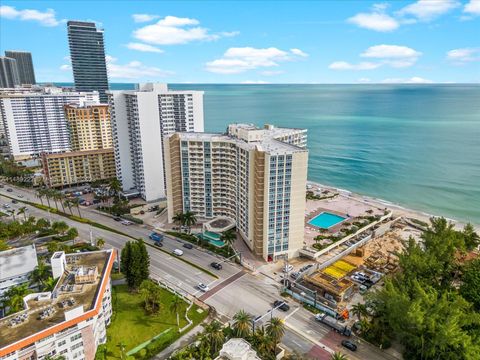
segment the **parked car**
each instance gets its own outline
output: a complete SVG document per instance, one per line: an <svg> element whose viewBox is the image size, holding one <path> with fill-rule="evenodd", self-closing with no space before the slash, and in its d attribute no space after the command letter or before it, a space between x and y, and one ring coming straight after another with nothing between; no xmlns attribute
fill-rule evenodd
<svg viewBox="0 0 480 360"><path fill-rule="evenodd" d="M298 272L292 272L290 275L291 278L296 279L299 277L300 273Z"/></svg>
<svg viewBox="0 0 480 360"><path fill-rule="evenodd" d="M183 255L183 251L179 249L174 249L172 253L173 254L177 256L181 256Z"/></svg>
<svg viewBox="0 0 480 360"><path fill-rule="evenodd" d="M17 204L19 202L17 200L13 199L12 198L12 202L13 204Z"/></svg>
<svg viewBox="0 0 480 360"><path fill-rule="evenodd" d="M287 265L285 265L282 270L282 271L286 273L291 271L293 270L293 266L289 264Z"/></svg>
<svg viewBox="0 0 480 360"><path fill-rule="evenodd" d="M279 309L283 311L288 311L290 309L289 305L285 302L281 300L276 300L273 305L274 305L274 307Z"/></svg>
<svg viewBox="0 0 480 360"><path fill-rule="evenodd" d="M121 220L121 224L126 225L124 226L128 226L132 224L132 222L127 220L123 220L122 222Z"/></svg>
<svg viewBox="0 0 480 360"><path fill-rule="evenodd" d="M343 340L341 343L342 346L352 351L356 351L358 346L351 341L347 340Z"/></svg>
<svg viewBox="0 0 480 360"><path fill-rule="evenodd" d="M210 290L208 286L202 283L199 283L197 286L198 289L204 292L206 292Z"/></svg>
<svg viewBox="0 0 480 360"><path fill-rule="evenodd" d="M193 245L189 243L185 243L184 242L183 247L187 249L192 249L193 247Z"/></svg>
<svg viewBox="0 0 480 360"><path fill-rule="evenodd" d="M4 203L3 208L7 209L11 206L9 204L5 204Z"/></svg>
<svg viewBox="0 0 480 360"><path fill-rule="evenodd" d="M119 217L114 217L114 220L118 222L123 220Z"/></svg>
<svg viewBox="0 0 480 360"><path fill-rule="evenodd" d="M300 272L304 272L313 267L315 265L311 264L309 264L304 266L298 271Z"/></svg>
<svg viewBox="0 0 480 360"><path fill-rule="evenodd" d="M24 196L21 194L18 195L19 198L23 198Z"/></svg>
<svg viewBox="0 0 480 360"><path fill-rule="evenodd" d="M222 265L221 264L216 262L213 262L209 265L212 265L210 266L217 270L221 270L222 269Z"/></svg>
<svg viewBox="0 0 480 360"><path fill-rule="evenodd" d="M7 188L7 192L12 192L14 191L10 188Z"/></svg>

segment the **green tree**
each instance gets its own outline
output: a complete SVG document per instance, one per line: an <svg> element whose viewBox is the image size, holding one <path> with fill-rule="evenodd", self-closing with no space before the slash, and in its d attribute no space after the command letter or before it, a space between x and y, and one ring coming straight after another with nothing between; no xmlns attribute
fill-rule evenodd
<svg viewBox="0 0 480 360"><path fill-rule="evenodd" d="M223 344L225 340L225 334L224 336L222 325L218 321L214 320L209 324L205 326L205 337L208 342L210 346L212 358L216 353L217 354Z"/></svg>
<svg viewBox="0 0 480 360"><path fill-rule="evenodd" d="M31 281L36 284L39 284L41 288L42 287L43 287L45 282L51 274L50 267L46 265L43 261L40 261L35 269L31 272L30 277Z"/></svg>
<svg viewBox="0 0 480 360"><path fill-rule="evenodd" d="M21 215L23 214L25 222L27 219L27 215L26 213L27 207L23 206L19 208L17 212L17 215Z"/></svg>
<svg viewBox="0 0 480 360"><path fill-rule="evenodd" d="M0 251L4 251L9 249L9 247L7 243L3 240L0 240Z"/></svg>
<svg viewBox="0 0 480 360"><path fill-rule="evenodd" d="M69 227L66 222L62 221L56 221L52 223L51 227L54 232L58 234L63 235L69 228Z"/></svg>
<svg viewBox="0 0 480 360"><path fill-rule="evenodd" d="M132 290L136 290L144 280L149 279L149 262L150 264L149 256L144 243L140 240L135 241L128 241L121 252L121 272L125 275L128 286Z"/></svg>
<svg viewBox="0 0 480 360"><path fill-rule="evenodd" d="M8 314L12 314L19 311L23 309L24 305L23 298L31 292L28 287L28 283L25 283L18 286L10 288L4 295L4 303L8 309Z"/></svg>
<svg viewBox="0 0 480 360"><path fill-rule="evenodd" d="M270 336L275 343L276 346L281 340L284 335L285 331L285 327L284 322L282 319L276 317L272 317L268 322L266 328L267 335Z"/></svg>
<svg viewBox="0 0 480 360"><path fill-rule="evenodd" d="M233 319L234 321L233 328L235 335L236 336L242 338L246 338L250 335L251 331L252 321L252 316L243 310L239 310L234 316Z"/></svg>
<svg viewBox="0 0 480 360"><path fill-rule="evenodd" d="M476 310L480 312L480 258L477 258L466 265L463 270L462 283L460 290L460 294L468 301L473 304Z"/></svg>
<svg viewBox="0 0 480 360"><path fill-rule="evenodd" d="M466 246L467 250L471 250L477 247L480 243L480 237L475 231L473 226L469 223L464 227L463 233L465 244L465 248Z"/></svg>
<svg viewBox="0 0 480 360"><path fill-rule="evenodd" d="M63 204L63 205L69 209L71 215L73 215L72 208L73 205L72 200L68 199L66 199Z"/></svg>
<svg viewBox="0 0 480 360"><path fill-rule="evenodd" d="M225 244L227 244L229 248L229 253L234 250L233 245L236 239L236 235L235 231L231 230L229 230L221 234L221 239Z"/></svg>
<svg viewBox="0 0 480 360"><path fill-rule="evenodd" d="M55 279L52 277L48 277L44 282L43 284L42 291L53 291L57 283L57 280L59 279Z"/></svg>
<svg viewBox="0 0 480 360"><path fill-rule="evenodd" d="M353 305L351 311L354 316L357 316L358 320L362 320L362 316L367 316L368 314L366 305L361 303L359 303Z"/></svg>
<svg viewBox="0 0 480 360"><path fill-rule="evenodd" d="M77 229L72 227L73 228L69 228L67 232L64 236L63 238L66 242L67 241L73 240L73 243L75 243L75 239L77 238L79 234Z"/></svg>
<svg viewBox="0 0 480 360"><path fill-rule="evenodd" d="M178 225L181 226L184 224L184 214L180 212L177 212L173 217L173 222Z"/></svg>
<svg viewBox="0 0 480 360"><path fill-rule="evenodd" d="M140 293L144 301L144 306L146 311L151 314L155 314L159 312L160 309L161 291L160 287L151 280L147 279L148 280L143 280L140 286Z"/></svg>
<svg viewBox="0 0 480 360"><path fill-rule="evenodd" d="M79 217L82 218L80 210L80 200L78 198L74 198L70 200L70 201L75 208L76 206L78 213Z"/></svg>
<svg viewBox="0 0 480 360"><path fill-rule="evenodd" d="M176 318L177 324L178 329L180 330L179 317L179 311L180 311L183 304L183 302L181 298L179 296L175 295L172 300L171 304L170 305L170 311L174 314L176 314Z"/></svg>
<svg viewBox="0 0 480 360"><path fill-rule="evenodd" d="M271 337L268 334L263 326L256 329L255 333L252 340L254 345L258 352L261 358L271 358L271 354L275 352L275 343Z"/></svg>
<svg viewBox="0 0 480 360"><path fill-rule="evenodd" d="M101 238L97 238L96 240L96 244L98 248L102 249L105 245L105 241L104 239L100 237Z"/></svg>
<svg viewBox="0 0 480 360"><path fill-rule="evenodd" d="M109 186L110 195L114 197L114 202L119 202L121 199L122 184L121 183L117 178L114 178L110 181Z"/></svg>
<svg viewBox="0 0 480 360"><path fill-rule="evenodd" d="M348 357L342 353L340 352L336 352L332 354L331 359L332 360L348 360Z"/></svg>
<svg viewBox="0 0 480 360"><path fill-rule="evenodd" d="M187 227L188 229L188 233L192 232L191 231L191 227L195 225L197 223L197 219L194 213L190 211L188 211L183 214L183 225Z"/></svg>

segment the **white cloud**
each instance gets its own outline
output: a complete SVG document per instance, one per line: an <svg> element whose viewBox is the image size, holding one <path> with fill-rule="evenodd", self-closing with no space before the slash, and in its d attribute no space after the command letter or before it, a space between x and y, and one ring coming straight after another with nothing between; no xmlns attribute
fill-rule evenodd
<svg viewBox="0 0 480 360"><path fill-rule="evenodd" d="M388 66L397 68L410 66L414 64L422 54L422 53L406 46L392 45L387 45L383 44L369 47L359 56L372 59L377 59L377 61L370 61L354 64L344 61L337 61L330 64L328 68L335 70L372 70L385 65Z"/></svg>
<svg viewBox="0 0 480 360"><path fill-rule="evenodd" d="M136 51L146 52L163 53L164 51L154 46L146 44L134 42L126 44L126 47L132 50L138 50Z"/></svg>
<svg viewBox="0 0 480 360"><path fill-rule="evenodd" d="M134 21L134 22L139 23L148 22L159 18L161 16L149 14L133 14L132 17Z"/></svg>
<svg viewBox="0 0 480 360"><path fill-rule="evenodd" d="M173 16L166 16L165 18L161 19L156 24L147 25L134 31L133 35L135 38L144 42L156 45L165 45L184 44L195 41L211 41L216 40L222 37L230 37L238 35L240 32L224 32L216 34L210 33L208 29L200 26L198 20L190 18L181 18Z"/></svg>
<svg viewBox="0 0 480 360"><path fill-rule="evenodd" d="M70 64L64 64L60 66L60 70L65 71L70 71L72 68Z"/></svg>
<svg viewBox="0 0 480 360"><path fill-rule="evenodd" d="M32 9L17 10L15 7L3 5L4 6L0 6L0 17L10 19L18 19L24 21L38 21L41 25L51 27L59 25L62 21L57 20L55 16L55 11L52 9L48 9L44 11L44 12Z"/></svg>
<svg viewBox="0 0 480 360"><path fill-rule="evenodd" d="M244 80L246 81L242 81L241 84L269 84L269 82L261 80Z"/></svg>
<svg viewBox="0 0 480 360"><path fill-rule="evenodd" d="M261 72L260 73L260 74L266 76L270 76L279 75L285 73L284 71L280 70L266 70Z"/></svg>
<svg viewBox="0 0 480 360"><path fill-rule="evenodd" d="M309 55L301 50L299 49L293 48L289 50L291 51L291 53L298 56L303 57L308 57Z"/></svg>
<svg viewBox="0 0 480 360"><path fill-rule="evenodd" d="M357 79L357 82L360 83L370 83L371 81L371 79L369 78L364 77Z"/></svg>
<svg viewBox="0 0 480 360"><path fill-rule="evenodd" d="M470 0L464 7L463 12L476 16L476 15L480 15L480 0Z"/></svg>
<svg viewBox="0 0 480 360"><path fill-rule="evenodd" d="M223 54L222 58L211 61L206 63L206 70L211 72L223 74L235 74L258 68L279 66L279 62L291 61L307 55L304 52L298 49L293 49L289 51L285 51L274 47L266 48L240 47L242 48L230 48Z"/></svg>
<svg viewBox="0 0 480 360"><path fill-rule="evenodd" d="M408 79L396 78L389 78L382 80L382 83L391 84L428 84L435 83L431 80L419 77L413 77Z"/></svg>
<svg viewBox="0 0 480 360"><path fill-rule="evenodd" d="M393 45L387 45L383 44L370 47L363 52L360 56L362 57L382 59L382 62L389 65L393 67L407 67L413 65L418 59L422 54L422 53L415 50L411 48L405 46Z"/></svg>
<svg viewBox="0 0 480 360"><path fill-rule="evenodd" d="M372 70L377 68L381 66L383 64L378 63L368 62L362 62L357 64L353 64L348 62L342 61L337 61L332 63L331 63L328 68L334 70Z"/></svg>
<svg viewBox="0 0 480 360"><path fill-rule="evenodd" d="M454 9L458 7L461 4L456 0L420 0L412 4L406 6L399 11L398 10L398 15L403 16L410 16L417 20L424 21L430 21L445 14Z"/></svg>
<svg viewBox="0 0 480 360"><path fill-rule="evenodd" d="M111 58L107 65L109 77L111 78L124 79L132 79L145 78L154 79L160 77L165 77L173 74L173 72L163 70L159 68L155 67L150 67L145 65L139 61L132 61L126 64L122 65L116 63L116 58L109 57Z"/></svg>
<svg viewBox="0 0 480 360"><path fill-rule="evenodd" d="M455 63L459 64L463 64L468 62L479 61L480 61L480 48L460 48L458 49L454 49L447 52L447 59Z"/></svg>
<svg viewBox="0 0 480 360"><path fill-rule="evenodd" d="M389 15L382 12L374 12L368 13L360 13L348 19L347 18L347 22L354 24L362 28L383 32L387 32L395 30L399 27L399 22Z"/></svg>

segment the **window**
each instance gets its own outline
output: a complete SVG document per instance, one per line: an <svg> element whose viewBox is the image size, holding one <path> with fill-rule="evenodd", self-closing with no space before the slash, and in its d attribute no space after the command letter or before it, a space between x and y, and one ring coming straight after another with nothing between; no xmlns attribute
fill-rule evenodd
<svg viewBox="0 0 480 360"><path fill-rule="evenodd" d="M71 343L72 342L81 338L83 336L81 335L83 334L79 333L75 335L70 338Z"/></svg>

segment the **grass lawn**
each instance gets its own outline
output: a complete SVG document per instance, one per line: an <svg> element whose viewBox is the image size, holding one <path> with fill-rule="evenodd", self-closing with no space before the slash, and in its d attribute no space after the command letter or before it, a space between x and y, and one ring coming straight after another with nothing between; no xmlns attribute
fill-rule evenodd
<svg viewBox="0 0 480 360"><path fill-rule="evenodd" d="M107 331L107 352L109 358L120 358L120 350L117 345L122 342L126 345L126 353L146 341L170 328L172 329L158 339L165 343L165 347L177 339L180 335L177 330L176 315L170 311L170 305L173 299L174 295L166 290L162 289L161 310L157 315L148 315L143 308L143 302L139 293L130 293L126 284L113 287L113 297L112 297L114 312L111 323ZM208 314L206 310L200 313L196 310L199 308L195 305L189 310L189 317L193 322L192 327L201 322ZM188 305L185 303L180 312L180 327L186 326L187 322L184 317L185 310Z"/></svg>

